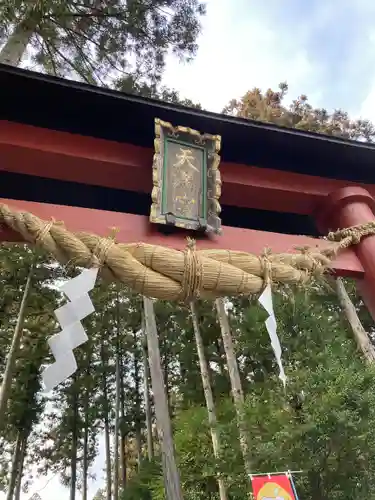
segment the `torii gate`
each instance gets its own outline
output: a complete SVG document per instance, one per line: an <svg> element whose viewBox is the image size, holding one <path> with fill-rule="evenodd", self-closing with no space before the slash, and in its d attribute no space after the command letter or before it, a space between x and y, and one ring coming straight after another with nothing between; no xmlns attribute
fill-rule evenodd
<svg viewBox="0 0 375 500"><path fill-rule="evenodd" d="M317 236L329 231L375 221L375 175L372 170L375 162L375 148L371 145L318 135L172 105L0 65L1 104L0 109L0 203L22 211L30 212L44 220L62 220L71 232L87 231L107 238L110 227L117 226L116 240L120 243L146 242L182 250L186 245L186 231L161 231L159 226L150 223L150 194L156 181L153 166L154 121L156 117L164 121L221 136L223 143L220 170L223 182L222 197L222 234L198 235L197 248L236 250L260 255L267 247L276 253L291 253L295 247L321 247L327 244ZM375 320L375 236L366 236L355 246L339 253L332 266L337 276L348 276L356 278L363 297ZM168 499L182 499L177 470L173 456L166 454L166 487ZM158 411L168 412L160 371L154 375L161 389ZM171 427L167 423L161 431L162 448L167 449L172 439ZM19 235L3 227L0 231L0 239L4 241L20 241ZM189 162L193 156L186 148L179 157ZM200 217L195 222L200 226Z"/></svg>
<svg viewBox="0 0 375 500"><path fill-rule="evenodd" d="M29 211L44 219L63 220L71 231L83 230L106 236L111 225L119 228L117 240L124 243L141 241L183 249L186 235L183 231L166 235L150 224L148 216L152 186L152 164L155 117L198 130L221 135L223 140L220 170L223 183L221 202L223 226L222 234L198 241L198 248L223 248L260 254L267 246L274 252L287 252L298 246L321 246L323 241L313 238L328 231L374 221L375 171L375 150L372 145L324 136L186 108L43 75L0 64L0 85L2 100L0 111L0 196L13 208ZM367 306L375 319L375 237L366 237L354 250L348 249L339 255L333 265L337 275L355 277ZM2 240L17 241L20 237L3 228L0 234Z"/></svg>

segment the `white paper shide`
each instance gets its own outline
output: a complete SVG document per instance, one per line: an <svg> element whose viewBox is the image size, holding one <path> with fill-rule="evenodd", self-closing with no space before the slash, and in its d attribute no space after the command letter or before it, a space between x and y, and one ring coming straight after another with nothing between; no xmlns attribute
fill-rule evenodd
<svg viewBox="0 0 375 500"><path fill-rule="evenodd" d="M279 339L277 333L277 324L274 312L273 306L272 293L271 287L269 284L258 299L261 305L262 305L269 315L265 323L271 342L272 347L280 370L279 376L285 388L286 385L286 377L283 366L281 357L282 355L282 351Z"/></svg>
<svg viewBox="0 0 375 500"><path fill-rule="evenodd" d="M81 322L85 317L94 312L94 307L88 293L94 288L98 272L97 268L85 269L81 274L62 285L61 290L68 299L67 303L54 311L62 330L53 336L47 341L56 361L46 368L42 374L43 381L47 392L51 390L70 376L76 371L77 365L73 350L75 348L86 342L88 338Z"/></svg>

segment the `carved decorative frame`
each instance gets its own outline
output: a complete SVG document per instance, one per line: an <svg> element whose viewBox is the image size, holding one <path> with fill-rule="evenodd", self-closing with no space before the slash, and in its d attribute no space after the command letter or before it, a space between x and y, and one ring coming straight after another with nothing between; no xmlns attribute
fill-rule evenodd
<svg viewBox="0 0 375 500"><path fill-rule="evenodd" d="M170 225L186 229L221 234L221 220L219 216L221 211L219 200L221 195L221 179L219 170L220 160L221 136L201 133L188 127L174 125L155 118L155 133L154 146L152 203L149 220L153 223ZM200 190L199 208L197 208L199 215L194 218L186 218L167 209L166 202L166 193L168 180L173 176L173 172L168 171L168 147L170 143L183 147L189 147L197 154L202 154L202 161L200 175L202 175Z"/></svg>

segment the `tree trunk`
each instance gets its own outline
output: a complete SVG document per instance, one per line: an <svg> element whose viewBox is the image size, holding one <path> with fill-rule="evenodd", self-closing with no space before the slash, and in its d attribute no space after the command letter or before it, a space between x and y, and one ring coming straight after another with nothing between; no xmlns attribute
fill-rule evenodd
<svg viewBox="0 0 375 500"><path fill-rule="evenodd" d="M339 301L342 308L345 311L346 317L350 325L359 349L361 350L367 362L372 364L375 360L375 348L370 340L366 331L363 327L356 310L347 292L344 284L342 278L336 278L336 290Z"/></svg>
<svg viewBox="0 0 375 500"><path fill-rule="evenodd" d="M142 447L141 432L141 412L140 389L139 362L138 355L138 345L137 340L136 331L133 332L134 346L134 372L135 394L135 428L136 448L138 468L138 472L140 470L141 460Z"/></svg>
<svg viewBox="0 0 375 500"><path fill-rule="evenodd" d="M244 411L244 396L242 388L239 370L235 354L232 337L229 324L228 317L225 310L224 300L221 297L215 300L217 310L226 357L231 384L232 394L235 407L240 438L240 444L245 466L245 470L249 481L251 472L250 451L249 441L247 432Z"/></svg>
<svg viewBox="0 0 375 500"><path fill-rule="evenodd" d="M154 456L153 436L152 427L152 418L151 409L150 392L149 381L150 373L148 360L147 341L147 337L144 323L143 319L142 325L143 337L142 341L143 349L143 365L144 387L145 414L146 416L147 441L148 457L149 461L153 460Z"/></svg>
<svg viewBox="0 0 375 500"><path fill-rule="evenodd" d="M72 400L73 411L74 419L73 417L72 436L71 461L70 467L71 469L70 497L70 500L76 500L77 478L77 459L78 437L78 419L79 415L78 406L78 397L77 390L75 382L77 377L74 377L73 382L73 402Z"/></svg>
<svg viewBox="0 0 375 500"><path fill-rule="evenodd" d="M122 491L124 491L126 487L127 483L127 466L126 445L126 436L122 434L121 439L120 455L121 471L121 483Z"/></svg>
<svg viewBox="0 0 375 500"><path fill-rule="evenodd" d="M31 287L32 276L34 271L34 262L30 268L25 287L21 303L19 312L10 350L8 354L5 371L2 384L0 391L0 428L5 420L5 415L7 408L7 403L10 393L13 374L16 362L16 359L22 335L27 303Z"/></svg>
<svg viewBox="0 0 375 500"><path fill-rule="evenodd" d="M0 63L16 66L19 65L26 50L31 38L37 27L39 20L36 10L37 8L37 4L36 0L34 4L29 10L23 20L22 20L17 24L0 52Z"/></svg>
<svg viewBox="0 0 375 500"><path fill-rule="evenodd" d="M87 390L85 395L84 410L84 426L83 449L83 466L82 476L83 474L82 483L82 500L87 500L88 476L88 449L89 427L88 415L89 409L89 394Z"/></svg>
<svg viewBox="0 0 375 500"><path fill-rule="evenodd" d="M110 441L110 434L108 414L104 418L104 432L105 440L106 462L106 500L112 500L112 487L111 464Z"/></svg>
<svg viewBox="0 0 375 500"><path fill-rule="evenodd" d="M224 375L226 373L224 368L225 364L225 351L223 350L222 343L218 340L220 339L215 339L215 342L214 340L216 351L218 356L217 363L220 375Z"/></svg>
<svg viewBox="0 0 375 500"><path fill-rule="evenodd" d="M103 409L104 431L105 442L106 460L106 500L112 500L112 488L111 465L110 440L109 412L108 393L106 373L103 369L102 383L103 397ZM101 363L104 368L106 362L104 354L104 345L102 340L101 349Z"/></svg>
<svg viewBox="0 0 375 500"><path fill-rule="evenodd" d="M179 474L177 467L174 448L171 422L168 407L168 402L164 387L163 373L161 365L158 337L155 317L153 303L151 299L144 297L144 308L146 331L152 386L153 391L157 426L162 456L163 473L165 486L166 500L183 500Z"/></svg>
<svg viewBox="0 0 375 500"><path fill-rule="evenodd" d="M124 428L125 416L125 400L124 377L124 372L123 361L121 358L121 364L120 368L121 370L120 385L121 407L121 429L120 452L121 476L121 484L122 490L125 490L127 481L127 473L126 466L127 468L126 459L126 433Z"/></svg>
<svg viewBox="0 0 375 500"><path fill-rule="evenodd" d="M113 491L114 491L113 498L115 500L119 500L119 434L120 412L120 399L121 395L120 390L120 379L121 375L120 366L120 328L119 305L119 295L117 291L116 317L116 347L115 368L116 372L115 376L116 388L115 415L114 445L114 455L113 466L114 470Z"/></svg>
<svg viewBox="0 0 375 500"><path fill-rule="evenodd" d="M88 386L85 391L83 408L84 416L84 424L83 447L83 452L82 475L82 500L87 500L88 496L88 471L89 465L88 461L89 445L89 437L90 423L89 419L90 395L90 389ZM87 363L85 373L87 380L90 380L91 373L92 355L92 349L90 344L89 348L89 352L87 352L86 363Z"/></svg>
<svg viewBox="0 0 375 500"><path fill-rule="evenodd" d="M207 409L213 448L215 458L219 460L220 454L220 444L219 435L217 427L217 418L215 408L213 395L210 382L209 370L205 355L203 340L200 331L194 303L191 302L190 306L195 337L200 367L202 382ZM218 481L220 500L227 500L228 498L226 488L222 478L218 477Z"/></svg>
<svg viewBox="0 0 375 500"><path fill-rule="evenodd" d="M172 408L170 396L170 386L168 369L169 363L168 348L167 339L165 334L163 331L163 335L159 335L159 342L160 346L163 375L165 391L167 398L168 408L170 417L173 417L172 413Z"/></svg>
<svg viewBox="0 0 375 500"><path fill-rule="evenodd" d="M19 471L19 462L21 450L22 442L22 433L18 432L12 459L11 473L8 488L6 500L11 500L14 498L14 494L18 475Z"/></svg>
<svg viewBox="0 0 375 500"><path fill-rule="evenodd" d="M17 481L14 496L14 500L20 500L21 496L22 479L23 475L23 471L26 454L28 435L24 435L21 446L19 457L19 463Z"/></svg>

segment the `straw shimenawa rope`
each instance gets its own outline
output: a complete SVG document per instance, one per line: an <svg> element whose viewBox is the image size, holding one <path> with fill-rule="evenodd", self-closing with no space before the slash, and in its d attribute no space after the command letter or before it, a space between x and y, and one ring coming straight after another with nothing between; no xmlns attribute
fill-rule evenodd
<svg viewBox="0 0 375 500"><path fill-rule="evenodd" d="M99 266L104 278L111 281L120 281L142 295L154 298L189 302L199 297L213 299L217 297L255 294L261 291L267 283L305 284L314 277L320 276L329 268L332 258L341 250L359 242L363 237L375 234L375 222L330 233L327 239L333 241L324 249L300 248L299 253L271 254L269 250L259 257L250 253L226 250L196 250L194 240L190 239L184 251L144 243L124 244L116 243L114 237L103 238L93 234L69 232L62 223L54 220L47 222L40 219L31 213L14 211L5 205L0 205L0 221L8 227L21 234L25 241L41 247L50 253L62 264L70 262L83 267Z"/></svg>

